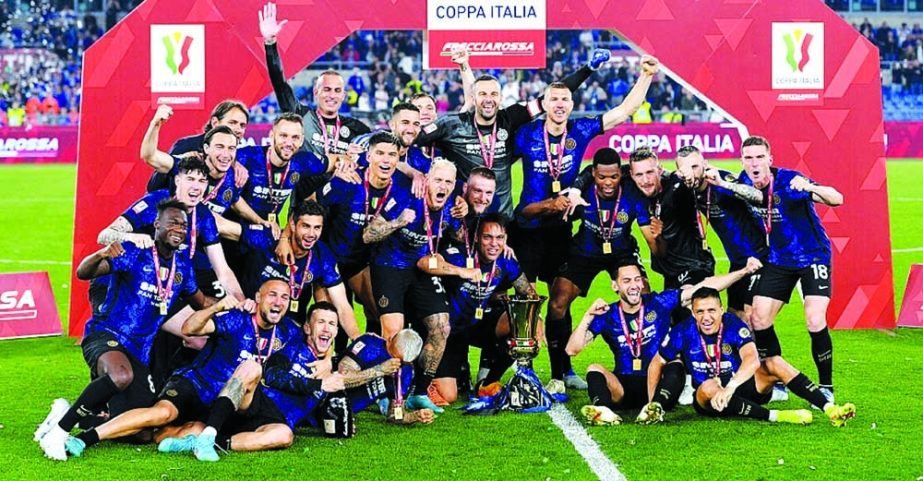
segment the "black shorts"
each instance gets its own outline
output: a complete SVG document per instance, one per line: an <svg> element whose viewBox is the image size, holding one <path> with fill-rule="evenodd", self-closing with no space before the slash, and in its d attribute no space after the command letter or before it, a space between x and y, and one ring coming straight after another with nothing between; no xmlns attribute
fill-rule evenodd
<svg viewBox="0 0 923 481"><path fill-rule="evenodd" d="M262 386L258 386L249 407L244 412L235 412L223 425L221 431L221 435L232 436L239 433L256 431L259 427L271 424L282 424L287 425L287 420L275 403L267 396L263 390Z"/></svg>
<svg viewBox="0 0 923 481"><path fill-rule="evenodd" d="M362 272L366 268L370 266L367 257L364 262L338 262L337 264L341 279L346 282Z"/></svg>
<svg viewBox="0 0 923 481"><path fill-rule="evenodd" d="M618 268L625 265L636 265L640 267L642 275L646 275L639 253L635 251L624 251L601 257L589 257L577 255L570 255L566 263L561 266L559 277L567 279L579 288L581 297L586 297L593 281L600 272L609 272L611 277L615 278Z"/></svg>
<svg viewBox="0 0 923 481"><path fill-rule="evenodd" d="M94 277L90 282L88 293L89 300L93 313L97 314L101 313L101 308L106 299L108 291L109 283Z"/></svg>
<svg viewBox="0 0 923 481"><path fill-rule="evenodd" d="M109 417L114 417L131 409L149 407L153 405L155 401L156 386L148 367L125 349L109 331L99 331L90 334L84 338L81 344L83 356L91 372L91 379L97 379L97 364L100 357L107 352L117 351L123 353L129 361L134 379L128 387L111 398L108 402Z"/></svg>
<svg viewBox="0 0 923 481"><path fill-rule="evenodd" d="M208 416L209 409L202 401L194 384L187 378L182 376L174 375L169 378L157 398L158 401L166 400L172 403L177 409L179 413L178 417L172 424L177 425L193 421L200 421L204 422Z"/></svg>
<svg viewBox="0 0 923 481"><path fill-rule="evenodd" d="M438 313L448 313L448 304L445 290L439 277L426 274L415 267L408 269L400 269L389 267L373 265L371 269L371 278L373 289L373 296L377 303L380 316L388 314L400 313L410 316L407 312L408 308L412 310L413 316L408 320L422 319Z"/></svg>
<svg viewBox="0 0 923 481"><path fill-rule="evenodd" d="M697 284L705 279L714 275L714 271L690 270L692 269L673 274L664 274L664 290L673 289L679 289L684 285L693 285Z"/></svg>
<svg viewBox="0 0 923 481"><path fill-rule="evenodd" d="M752 305L752 300L755 292L755 288L759 278L760 270L755 273L747 275L727 288L727 303L728 307L739 311L743 311L745 305ZM733 272L742 269L746 265L732 264L728 272Z"/></svg>
<svg viewBox="0 0 923 481"><path fill-rule="evenodd" d="M513 249L520 264L522 271L530 282L542 281L551 283L563 264L567 261L567 255L571 242L571 224L561 226L530 229L519 227L515 228L516 235L511 237L514 241L510 244Z"/></svg>
<svg viewBox="0 0 923 481"><path fill-rule="evenodd" d="M755 377L751 377L736 389L734 395L738 396L760 405L768 404L772 397L772 389L765 393L759 393L756 388ZM711 417L724 417L728 415L726 410L723 412L718 412L713 409L710 404L706 407L700 406L697 399L694 399L693 404L695 411L701 415ZM726 385L732 376L724 376L722 379L722 385Z"/></svg>
<svg viewBox="0 0 923 481"><path fill-rule="evenodd" d="M500 303L490 305L485 309L484 318L474 324L460 328L452 327L449 337L447 338L445 351L434 378L459 378L462 374L462 367L468 357L469 345L484 349L496 342L496 325L505 311Z"/></svg>
<svg viewBox="0 0 923 481"><path fill-rule="evenodd" d="M768 297L788 303L796 283L800 280L803 296L821 296L831 298L831 266L827 264L813 264L804 268L787 268L767 263L757 274L758 280L754 294L758 296Z"/></svg>
<svg viewBox="0 0 923 481"><path fill-rule="evenodd" d="M639 375L630 375L612 372L616 377L623 388L624 394L622 398L619 402L614 403L616 410L622 410L637 409L642 407L648 403L648 392L647 377Z"/></svg>

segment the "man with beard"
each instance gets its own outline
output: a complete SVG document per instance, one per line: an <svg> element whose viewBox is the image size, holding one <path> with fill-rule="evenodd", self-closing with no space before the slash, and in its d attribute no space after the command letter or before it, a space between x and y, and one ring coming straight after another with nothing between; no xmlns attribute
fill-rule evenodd
<svg viewBox="0 0 923 481"><path fill-rule="evenodd" d="M628 182L622 182L621 159L613 149L605 148L595 152L592 168L593 183L583 195L590 201L575 211L575 216L581 219L581 225L576 235L568 244L567 262L562 265L552 284L547 317L547 328L548 352L551 363L551 379L546 387L550 393L563 393L567 388L586 389L586 383L572 372L570 359L565 351L572 327L571 305L578 296L586 296L594 279L602 272L615 272L620 265L640 265L637 243L631 233L631 224L644 216L644 199L627 187Z"/></svg>
<svg viewBox="0 0 923 481"><path fill-rule="evenodd" d="M542 102L546 117L526 124L517 131L514 155L523 158L523 189L516 210L516 233L513 246L522 264L525 274L533 284L540 280L550 284L566 257L572 231L567 215L570 211L571 200L567 195L578 175L585 152L592 139L627 120L643 101L658 68L658 59L644 55L640 61L642 71L635 85L621 104L601 115L574 119L569 118L574 106L571 91L563 83L553 82L545 89Z"/></svg>
<svg viewBox="0 0 923 481"><path fill-rule="evenodd" d="M766 267L760 274L754 294L752 321L756 343L762 358L781 356L781 347L774 329L774 322L783 305L788 302L796 283L800 283L804 298L805 319L811 339L811 349L822 391L830 402L834 400L832 374L833 370L832 342L827 325L826 313L830 301L832 258L831 243L813 206L816 202L835 207L843 204L843 196L833 187L820 185L793 170L772 167L773 160L768 141L761 137L750 137L742 143L741 158L745 171L740 181L761 190L763 201L757 211L763 222L766 241L770 250Z"/></svg>
<svg viewBox="0 0 923 481"><path fill-rule="evenodd" d="M100 441L130 435L146 428L163 427L177 420L184 422L206 418L208 427L220 426L231 414L254 401L254 377L258 382L264 361L289 342L296 342L299 337L295 328L285 316L289 300L289 287L282 280L271 280L262 285L255 298L255 313L252 301L239 302L230 298L223 299L212 306L195 312L183 325L183 334L191 336L207 336L211 339L190 366L179 369L170 377L153 406L129 411L93 429L87 430L68 441L68 454L79 457L87 447L95 446ZM207 428L196 441L195 452L199 460L217 461L217 455L214 451L215 436ZM162 431L158 436L169 435L168 429Z"/></svg>
<svg viewBox="0 0 923 481"><path fill-rule="evenodd" d="M770 400L774 384L781 382L791 391L825 413L835 427L841 427L855 415L856 407L851 403L836 405L809 379L778 355L760 359L749 329L743 321L733 314L724 312L718 291L703 286L691 294L693 317L673 327L651 363L648 372L648 381L652 391L657 382L657 375L665 361L680 356L691 374L696 388L694 407L699 414L711 417L723 417L738 416L766 421L799 424L810 424L814 418L809 410L776 411L761 406ZM657 422L662 421L662 409L654 402L645 407L642 415Z"/></svg>
<svg viewBox="0 0 923 481"><path fill-rule="evenodd" d="M525 105L517 104L501 109L500 83L495 77L483 75L475 80L473 89L475 111L446 115L423 127L417 143L424 146L433 145L441 150L447 158L458 166L460 179L466 180L474 167L483 166L493 170L497 175L497 195L499 202L498 211L508 219L513 219L511 166L515 160L513 153L516 130L543 112L541 99L534 100ZM608 50L594 50L591 54L589 63L562 81L572 91L576 90L598 67L608 60L610 54Z"/></svg>
<svg viewBox="0 0 923 481"><path fill-rule="evenodd" d="M373 218L363 230L363 241L369 244L381 243L374 248L371 260L371 274L373 293L378 305L383 337L387 339L405 326L405 302L410 311L412 320L417 320L426 334L426 342L420 360L423 372L416 376L407 401L408 409L429 408L436 412L443 411L429 400L426 393L441 360L450 330L446 294L439 278L425 273L419 266L424 265L433 268L438 265L437 254L444 235L455 235L459 240L462 223L450 214L456 200L452 195L456 178L456 168L452 163L443 159L436 159L427 178L425 193L422 199L415 198L407 189L395 190L395 197L386 203L381 214Z"/></svg>
<svg viewBox="0 0 923 481"><path fill-rule="evenodd" d="M187 298L195 305L204 306L207 301L195 284L191 263L187 255L176 251L186 238L187 222L186 205L176 200L167 200L159 204L153 245L148 248L139 248L132 244L113 243L83 259L76 269L77 278L84 280L112 274L106 300L85 326L84 338L81 345L92 379L72 406L62 399L55 401L49 414L34 435L47 458L64 462L67 457L65 446L69 433L83 417L99 412L108 402L116 401L123 410L152 405L155 389L148 368L152 343L172 304L180 297Z"/></svg>
<svg viewBox="0 0 923 481"><path fill-rule="evenodd" d="M231 129L238 140L242 139L249 121L249 112L246 106L242 102L232 99L226 99L215 106L212 111L202 133L181 138L175 141L169 152L170 155L182 157L186 154L203 152L205 135L210 130L219 126L225 126ZM155 172L149 181L147 187L147 192L153 192L162 189L168 189L171 185L171 179L169 175ZM248 172L235 163L235 183L238 188L243 187L247 180Z"/></svg>
<svg viewBox="0 0 923 481"><path fill-rule="evenodd" d="M241 243L245 260L241 277L244 293L250 295L269 279L283 279L288 282L291 293L291 301L289 305L290 316L301 325L307 320L306 311L311 300L313 287L317 285L324 288L326 294L325 299L332 303L338 310L342 327L350 338L355 338L359 333L354 313L336 264L336 259L328 247L320 240L324 225L325 209L315 201L307 200L296 205L290 214L291 233L281 238L277 243L287 243L294 259L290 264L279 262L274 251L277 245L271 233L261 225L231 224L226 237Z"/></svg>
<svg viewBox="0 0 923 481"><path fill-rule="evenodd" d="M208 450L209 442L225 451L248 452L289 448L294 440L294 431L299 424L317 425L317 411L329 393L344 390L343 375L330 372L328 356L338 329L338 319L336 309L332 304L322 301L312 305L308 312L308 321L303 325L304 343L297 334L282 348L263 361L262 370L252 370L246 379L241 379L245 392L254 393L250 399L242 399L239 407L223 424L220 419L214 419L212 425L196 422L188 423L159 442L158 451L171 453L194 451L199 458ZM217 460L217 455L209 452L207 460ZM197 446L203 446L206 451L197 451Z"/></svg>
<svg viewBox="0 0 923 481"><path fill-rule="evenodd" d="M454 402L458 396L457 379L465 372L463 366L467 363L469 346L474 345L489 353L492 366L482 382L485 387L498 381L513 362L508 353L507 337L510 331L509 320L502 303L490 303L494 294L505 294L510 288L514 288L517 296L537 298L536 292L522 272L516 259L505 257L507 236L505 221L497 214L488 214L481 218L478 230L474 234L475 251L473 258L455 247L450 247L436 257L438 263L434 269L425 264L420 268L426 273L442 277L448 293L450 312L451 333L447 341L445 353L436 375L434 384L439 396L448 403Z"/></svg>
<svg viewBox="0 0 923 481"><path fill-rule="evenodd" d="M641 269L637 264L626 264L618 267L615 283L619 301L610 305L598 298L589 309L568 340L567 356L576 356L586 348L596 336L602 336L615 358L614 368L610 371L600 364L591 364L587 370L588 394L592 403L581 410L590 424L618 424L622 419L612 411L641 408L653 398L667 411L675 406L684 384L684 369L679 359L669 358L658 374L659 387L655 395L649 397L647 370L670 328L672 311L681 305L688 303L697 288L707 286L722 290L757 270L761 265L757 259L751 258L745 267L725 275L708 278L691 289L669 289L659 293L645 293L647 284Z"/></svg>

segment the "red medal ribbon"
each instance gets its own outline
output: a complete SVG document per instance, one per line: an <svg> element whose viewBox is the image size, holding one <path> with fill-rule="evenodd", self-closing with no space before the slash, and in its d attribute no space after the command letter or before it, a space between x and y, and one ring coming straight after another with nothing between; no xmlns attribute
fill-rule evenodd
<svg viewBox="0 0 923 481"><path fill-rule="evenodd" d="M554 181L557 181L561 173L563 165L563 161L567 132L566 125L564 131L561 137L561 141L559 145L557 156L557 163L555 164L553 160L550 147L551 147L548 130L543 128L544 143L549 175L553 178Z"/></svg>
<svg viewBox="0 0 923 481"><path fill-rule="evenodd" d="M721 348L723 333L723 321L718 321L721 322L717 335L717 340L714 346L712 356L709 356L707 346L700 330L699 333L699 338L702 350L707 362L712 368L715 378L720 378L721 370L721 359L722 355Z"/></svg>
<svg viewBox="0 0 923 481"><path fill-rule="evenodd" d="M207 195L203 198L202 203L207 203L214 199L217 195L219 191L227 177L227 173L225 173L220 180Z"/></svg>
<svg viewBox="0 0 923 481"><path fill-rule="evenodd" d="M166 285L165 287L161 278L161 268L159 255L155 244L152 248L152 254L155 272L157 294L158 296L158 300L165 303L169 301L172 295L174 280L176 269L176 255L175 252L171 260L171 267L170 269Z"/></svg>
<svg viewBox="0 0 923 481"><path fill-rule="evenodd" d="M491 284L494 279L494 275L496 271L496 259L492 264L490 270L486 275L484 289L481 288L481 276L478 277L477 286L478 295L484 296L484 298L479 301L478 307L483 309L486 303L488 297L487 292L490 288ZM475 256L475 268L480 269L479 256Z"/></svg>
<svg viewBox="0 0 923 481"><path fill-rule="evenodd" d="M423 211L429 249L430 255L435 256L440 240L441 242L442 228L442 222L445 211L444 206L440 213L439 224L437 232L436 243L433 243L433 232L429 209L424 196L423 202Z"/></svg>
<svg viewBox="0 0 923 481"><path fill-rule="evenodd" d="M709 185L706 189L705 193L706 199L705 220L703 221L698 208L698 200L697 196L694 198L696 202L696 222L699 234L702 240L706 240L708 227L710 220L710 213L711 199L710 190L711 186Z"/></svg>
<svg viewBox="0 0 923 481"><path fill-rule="evenodd" d="M291 291L291 298L297 300L299 299L304 287L307 278L310 271L310 265L313 254L313 249L308 252L307 262L305 264L305 272L302 276L300 284L296 285L295 278L295 274L297 270L296 264L289 265L289 284Z"/></svg>
<svg viewBox="0 0 923 481"><path fill-rule="evenodd" d="M252 325L254 330L255 342L255 350L256 360L259 364L263 365L267 359L271 356L274 342L276 337L276 332L277 326L273 326L271 335L267 349L267 354L262 357L260 346L259 326L256 320L256 313L251 316Z"/></svg>
<svg viewBox="0 0 923 481"><path fill-rule="evenodd" d="M271 149L267 147L266 156L266 163L267 181L269 189L268 196L272 205L270 214L275 214L277 209L282 204L276 202L276 198L274 194L274 190L277 187L273 185L272 166L270 159L271 155ZM286 181L291 165L290 161L286 163L285 171L282 174L278 188L281 190Z"/></svg>
<svg viewBox="0 0 923 481"><path fill-rule="evenodd" d="M640 359L642 352L642 347L644 338L643 329L644 307L642 302L637 319L637 329L635 338L633 339L629 330L629 326L627 322L623 311L620 304L618 308L619 316L624 335L631 354L633 358Z"/></svg>
<svg viewBox="0 0 923 481"><path fill-rule="evenodd" d="M621 188L619 187L615 204L609 219L609 226L605 227L605 221L603 217L602 200L599 196L595 184L593 187L594 196L596 200L597 214L598 215L601 234L604 240L607 241L611 240L613 236L621 195Z"/></svg>
<svg viewBox="0 0 923 481"><path fill-rule="evenodd" d="M368 222L371 196L369 174L367 170L364 176L364 211L366 222ZM391 191L393 185L393 181L389 179L389 181L386 190L379 200L378 206L373 217L380 215Z"/></svg>
<svg viewBox="0 0 923 481"><path fill-rule="evenodd" d="M476 248L476 244L473 238L471 237L472 233L468 231L467 223L462 222L462 228L464 231L465 251L466 249L467 258L473 258L476 264L478 261L475 255ZM480 221L480 215L475 218L477 219L473 235L477 235L478 230Z"/></svg>
<svg viewBox="0 0 923 481"><path fill-rule="evenodd" d="M323 116L318 108L316 115L320 124L323 138L325 155L329 155L331 149L329 146L330 139L327 132L327 127ZM338 138L341 126L341 124L338 114L335 117L335 129L332 136L333 143L336 143Z"/></svg>
<svg viewBox="0 0 923 481"><path fill-rule="evenodd" d="M489 144L485 146L480 133L476 120L473 120L476 134L482 157L487 168L491 170L494 162L497 136L497 121L494 122L492 133L488 140Z"/></svg>
<svg viewBox="0 0 923 481"><path fill-rule="evenodd" d="M765 228L767 245L771 244L770 243L770 234L772 230L772 219L774 179L770 174L770 180L768 188L767 208L766 217L764 221L764 226Z"/></svg>

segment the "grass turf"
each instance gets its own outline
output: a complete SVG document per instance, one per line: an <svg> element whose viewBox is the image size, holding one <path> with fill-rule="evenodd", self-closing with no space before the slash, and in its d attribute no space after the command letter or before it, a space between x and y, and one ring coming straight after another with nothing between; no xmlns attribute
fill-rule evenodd
<svg viewBox="0 0 923 481"><path fill-rule="evenodd" d="M75 398L88 379L79 349L65 337L0 342L0 370L4 379L0 393L0 463L4 479L225 479L245 473L262 477L284 476L374 479L593 479L588 467L546 415L507 415L467 418L450 410L429 427L397 428L385 425L378 416L363 412L358 418L359 436L350 440L329 440L305 431L290 450L253 455L233 454L206 469L189 456L158 455L152 446L105 445L88 451L83 458L56 464L44 459L30 436L54 397ZM832 429L820 413L815 413L815 425L804 427L695 417L691 409L682 408L668 416L669 423L654 427L627 425L607 428L588 428L591 435L630 480L693 479L916 479L923 471L917 448L923 433L917 376L923 366L923 331L900 329L893 331L835 331L837 398L857 403L859 416L843 429ZM0 239L0 272L48 270L62 317L66 316L69 291L75 168L70 166L0 166L0 231L8 233ZM896 295L899 308L910 264L923 254L907 250L923 246L923 202L917 186L923 175L923 162L888 162L889 197L892 226ZM778 331L788 360L815 377L799 302L783 309ZM611 363L611 354L602 342L595 342L573 362L579 372L592 362ZM600 276L588 297L573 304L574 316L579 317L594 297L612 298L606 276ZM543 352L535 364L540 376L548 377L547 355ZM576 393L568 406L575 413L586 400L585 393ZM794 398L778 407L803 408L805 403ZM42 179L28 186L22 179ZM738 170L733 163L721 166Z"/></svg>

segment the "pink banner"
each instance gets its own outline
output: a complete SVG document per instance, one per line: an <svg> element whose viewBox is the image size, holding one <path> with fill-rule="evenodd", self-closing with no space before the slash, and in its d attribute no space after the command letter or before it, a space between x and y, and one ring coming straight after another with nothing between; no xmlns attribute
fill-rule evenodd
<svg viewBox="0 0 923 481"><path fill-rule="evenodd" d="M923 327L923 264L912 264L910 270L898 319L898 325L904 327Z"/></svg>
<svg viewBox="0 0 923 481"><path fill-rule="evenodd" d="M36 126L34 127L6 127L0 128L0 164L27 163L76 163L77 151L77 126Z"/></svg>
<svg viewBox="0 0 923 481"><path fill-rule="evenodd" d="M0 274L0 339L58 335L62 333L60 320L47 272Z"/></svg>
<svg viewBox="0 0 923 481"><path fill-rule="evenodd" d="M885 122L884 125L886 148L886 156L890 158L923 158L923 122Z"/></svg>

